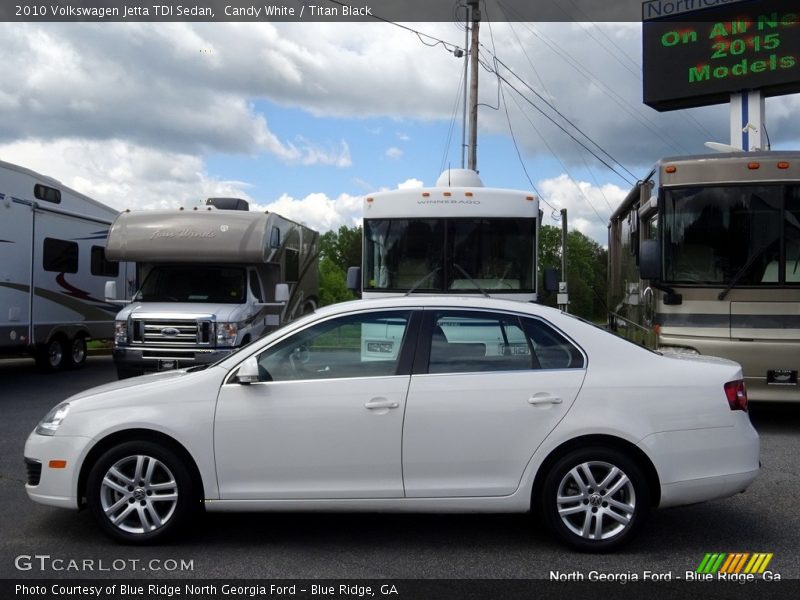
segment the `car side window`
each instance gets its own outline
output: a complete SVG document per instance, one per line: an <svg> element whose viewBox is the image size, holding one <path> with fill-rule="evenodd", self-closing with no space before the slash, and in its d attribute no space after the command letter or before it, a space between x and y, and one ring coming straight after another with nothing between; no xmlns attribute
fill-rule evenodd
<svg viewBox="0 0 800 600"><path fill-rule="evenodd" d="M441 311L434 314L428 369L430 374L506 371L530 369L534 367L532 355L519 319L515 316L489 312L467 311Z"/></svg>
<svg viewBox="0 0 800 600"><path fill-rule="evenodd" d="M526 335L539 368L544 369L562 369L581 368L585 366L584 356L576 346L569 341L559 332L541 320L526 318L522 320Z"/></svg>
<svg viewBox="0 0 800 600"><path fill-rule="evenodd" d="M257 358L262 381L282 381L364 377L380 377L394 375L397 370L401 349L411 316L411 311L379 311L353 315L343 316L316 324L292 335L261 353Z"/></svg>

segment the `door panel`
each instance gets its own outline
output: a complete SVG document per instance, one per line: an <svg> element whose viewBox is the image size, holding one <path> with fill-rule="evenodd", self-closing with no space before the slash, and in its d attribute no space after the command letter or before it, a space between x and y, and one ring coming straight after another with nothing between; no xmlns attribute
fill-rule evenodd
<svg viewBox="0 0 800 600"><path fill-rule="evenodd" d="M405 490L408 497L501 496L511 494L517 489L524 470L535 450L571 407L585 377L585 358L578 348L557 331L542 321L494 311L426 311L422 329L423 333L408 396L403 437L403 466Z"/></svg>
<svg viewBox="0 0 800 600"><path fill-rule="evenodd" d="M325 379L313 381L268 382L248 385L231 384L223 386L219 396L215 426L215 452L221 499L350 498L403 497L400 451L403 414L410 376L406 375L378 378L342 379ZM396 404L396 408L366 408L369 402Z"/></svg>

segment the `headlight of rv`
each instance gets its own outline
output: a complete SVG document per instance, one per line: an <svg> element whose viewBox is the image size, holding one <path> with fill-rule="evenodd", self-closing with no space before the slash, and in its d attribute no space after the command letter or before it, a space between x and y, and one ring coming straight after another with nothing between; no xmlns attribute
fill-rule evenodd
<svg viewBox="0 0 800 600"><path fill-rule="evenodd" d="M114 342L117 344L125 344L128 342L128 338L127 321L123 320L116 320L115 323Z"/></svg>
<svg viewBox="0 0 800 600"><path fill-rule="evenodd" d="M35 432L40 435L49 436L53 436L56 432L67 415L70 407L70 403L61 403L48 412L46 416L42 419L36 428Z"/></svg>
<svg viewBox="0 0 800 600"><path fill-rule="evenodd" d="M220 346L233 346L235 345L238 328L236 323L217 323L216 329L217 345Z"/></svg>

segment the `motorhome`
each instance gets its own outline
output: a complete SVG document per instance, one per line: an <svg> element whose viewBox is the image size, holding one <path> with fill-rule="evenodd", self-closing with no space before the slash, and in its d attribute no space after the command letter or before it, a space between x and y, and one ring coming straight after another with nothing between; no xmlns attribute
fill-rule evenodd
<svg viewBox="0 0 800 600"><path fill-rule="evenodd" d="M117 307L104 301L104 283L112 277L124 296L128 294L129 264L109 261L105 254L107 230L119 212L65 186L56 180L20 166L0 161L0 356L32 355L44 371L81 367L86 359L88 339L112 339Z"/></svg>
<svg viewBox="0 0 800 600"><path fill-rule="evenodd" d="M537 297L537 240L541 216L538 200L532 192L484 187L478 174L465 168L444 171L434 187L386 191L365 196L363 203L364 231L361 269L348 272L349 287L360 287L364 298L405 294L411 291L430 294L487 295L524 301L535 301Z"/></svg>
<svg viewBox="0 0 800 600"><path fill-rule="evenodd" d="M800 402L798 375L800 368L800 152L750 152L665 158L634 187L611 218L609 228L609 326L628 337L662 351L721 356L742 364L750 400Z"/></svg>
<svg viewBox="0 0 800 600"><path fill-rule="evenodd" d="M133 211L120 214L108 232L107 255L109 259L135 262L139 287L132 300L116 317L113 355L120 379L146 372L187 367L214 362L294 318L314 311L318 303L318 271L319 233L275 213L250 211L247 201L231 198L212 198L203 206L188 210ZM106 295L111 301L117 296L114 283L110 282Z"/></svg>

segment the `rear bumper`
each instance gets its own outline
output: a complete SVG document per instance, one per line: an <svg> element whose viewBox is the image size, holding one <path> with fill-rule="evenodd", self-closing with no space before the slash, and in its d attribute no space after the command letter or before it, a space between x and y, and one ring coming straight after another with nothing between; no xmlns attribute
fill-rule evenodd
<svg viewBox="0 0 800 600"><path fill-rule="evenodd" d="M237 348L211 349L182 349L178 351L174 348L160 348L156 347L140 348L114 347L113 352L113 358L117 367L131 370L154 371L184 368L216 362L230 355Z"/></svg>
<svg viewBox="0 0 800 600"><path fill-rule="evenodd" d="M732 411L733 426L662 432L650 435L638 444L646 454L651 457L658 474L661 488L661 507L678 506L727 497L745 490L757 476L760 470L759 453L760 445L758 435L752 426L748 414L741 411Z"/></svg>

